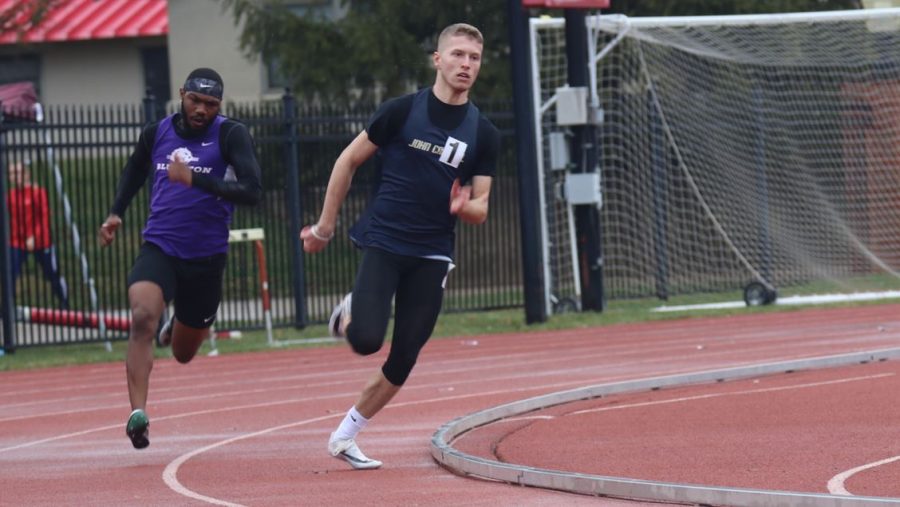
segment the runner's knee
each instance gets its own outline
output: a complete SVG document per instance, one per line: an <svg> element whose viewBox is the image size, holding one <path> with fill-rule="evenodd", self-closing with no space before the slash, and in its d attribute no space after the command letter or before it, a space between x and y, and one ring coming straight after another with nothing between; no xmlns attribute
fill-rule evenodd
<svg viewBox="0 0 900 507"><path fill-rule="evenodd" d="M173 348L172 352L174 357L176 361L182 364L186 364L190 362L196 355L196 350L192 351L176 350Z"/></svg>
<svg viewBox="0 0 900 507"><path fill-rule="evenodd" d="M208 336L209 331L206 329L188 329L182 328L183 333L178 336L173 336L172 347L172 352L173 356L179 363L184 364L188 363L195 357L203 342Z"/></svg>
<svg viewBox="0 0 900 507"><path fill-rule="evenodd" d="M131 337L136 338L141 338L152 337L156 330L159 324L159 314L155 312L148 306L140 304L132 305Z"/></svg>
<svg viewBox="0 0 900 507"><path fill-rule="evenodd" d="M384 343L384 336L369 330L357 331L351 325L347 337L348 341L355 352L360 355L370 355L379 351Z"/></svg>
<svg viewBox="0 0 900 507"><path fill-rule="evenodd" d="M382 368L382 372L387 380L392 384L396 386L400 386L404 384L408 378L413 368L416 363L418 354L414 353L395 354L391 353Z"/></svg>

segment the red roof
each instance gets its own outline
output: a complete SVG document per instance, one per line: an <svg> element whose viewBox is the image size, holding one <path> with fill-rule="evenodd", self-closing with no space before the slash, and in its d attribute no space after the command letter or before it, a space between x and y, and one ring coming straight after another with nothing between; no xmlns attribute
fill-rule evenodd
<svg viewBox="0 0 900 507"><path fill-rule="evenodd" d="M168 30L167 0L58 0L40 23L24 32L20 39L15 32L0 34L0 44L11 44L19 42L48 42L139 37L166 35ZM20 4L21 0L0 0L0 14ZM27 25L27 18L30 12L23 12L17 25Z"/></svg>

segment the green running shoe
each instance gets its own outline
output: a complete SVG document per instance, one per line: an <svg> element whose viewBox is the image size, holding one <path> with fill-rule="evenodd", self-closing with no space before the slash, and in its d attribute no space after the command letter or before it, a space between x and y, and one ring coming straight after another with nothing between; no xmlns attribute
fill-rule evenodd
<svg viewBox="0 0 900 507"><path fill-rule="evenodd" d="M126 426L126 433L133 445L137 449L142 449L149 446L149 420L145 412L140 409L136 409L131 413Z"/></svg>

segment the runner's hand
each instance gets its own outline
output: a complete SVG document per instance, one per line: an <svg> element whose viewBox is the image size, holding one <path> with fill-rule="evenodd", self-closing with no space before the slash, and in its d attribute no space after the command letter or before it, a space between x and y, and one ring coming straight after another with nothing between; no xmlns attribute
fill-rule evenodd
<svg viewBox="0 0 900 507"><path fill-rule="evenodd" d="M305 252L312 253L318 252L324 249L333 237L335 233L323 234L322 230L316 225L309 225L303 228L300 234L300 237L303 242L303 248Z"/></svg>
<svg viewBox="0 0 900 507"><path fill-rule="evenodd" d="M192 172L185 161L184 161L176 154L173 158L172 162L169 165L167 173L170 181L183 184L187 186L191 186L193 173Z"/></svg>
<svg viewBox="0 0 900 507"><path fill-rule="evenodd" d="M121 218L118 215L110 214L101 226L99 230L99 239L102 246L107 246L113 242L116 231L122 222Z"/></svg>
<svg viewBox="0 0 900 507"><path fill-rule="evenodd" d="M450 213L454 215L459 214L463 207L471 198L472 186L461 186L458 178L453 183L450 194Z"/></svg>

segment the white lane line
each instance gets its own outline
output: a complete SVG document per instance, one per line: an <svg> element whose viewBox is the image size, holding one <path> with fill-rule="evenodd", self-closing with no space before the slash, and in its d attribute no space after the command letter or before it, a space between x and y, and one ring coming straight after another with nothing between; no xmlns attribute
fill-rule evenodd
<svg viewBox="0 0 900 507"><path fill-rule="evenodd" d="M652 401L594 408L570 412L566 415L574 415L649 406L668 404L730 396L754 394L788 390L810 388L859 381L888 377L896 375L893 373L883 373L883 374L855 377L819 382L776 387L755 389L722 393L716 393Z"/></svg>
<svg viewBox="0 0 900 507"><path fill-rule="evenodd" d="M152 421L170 420L201 415L206 415L232 411L236 411L283 405L340 398L352 398L358 395L357 391L318 396L297 398L275 401L202 410L157 417L153 417ZM0 448L0 453L36 446L42 444L123 427L120 424L102 426L42 439L30 441L7 447ZM475 393L453 397L439 398L443 400L447 400L459 398L508 393L546 389L555 389L570 386L579 386L590 380L578 380L535 386L518 388L502 391L493 391L486 393ZM436 388L438 384L423 386L417 386L414 388Z"/></svg>
<svg viewBox="0 0 900 507"><path fill-rule="evenodd" d="M281 430L339 417L344 414L333 414L282 425L230 438L202 447L181 455L176 458L167 465L162 474L163 480L167 486L175 492L186 497L216 505L232 507L244 507L243 504L230 502L200 494L182 485L177 477L178 469L190 459L205 452L242 440L259 436Z"/></svg>
<svg viewBox="0 0 900 507"><path fill-rule="evenodd" d="M264 384L263 388L248 390L224 390L215 394L204 393L199 395L164 399L159 404L196 399L207 399L214 396L221 397L236 396L280 389L296 389L297 382L278 387L269 387L275 382L308 381L315 378L334 376L334 371L267 377L251 381L221 381L198 385L194 383L194 391L203 393L209 388L223 389L232 386L244 387L250 384ZM575 353L561 358L547 358L545 354L538 358L499 364L494 363L494 369L513 367L520 368L525 365L536 366L543 363L565 361L595 357L610 357L609 352L598 352L594 354ZM4 416L0 414L0 423L43 417L55 417L69 414L112 409L122 405L106 405L75 409ZM418 374L418 378L429 376L445 377L450 374L459 374L475 371L484 371L484 366L470 364L469 366L448 368L440 370L424 370ZM573 368L570 362L565 371L570 374L579 371L603 369L601 364L593 363L588 366ZM305 388L332 385L342 383L357 382L354 378L349 380L335 380L305 384ZM625 363L617 363L617 365L636 365L660 362L661 354L654 354L654 358L636 360ZM505 375L501 378L508 380L516 378L533 377L538 369L534 368L526 373L515 375ZM696 357L696 352L681 355L666 355L666 361L671 361ZM348 373L371 372L371 367L342 370L343 379ZM180 392L180 387L156 388L155 393ZM647 351L664 353L672 347L658 347ZM119 399L122 393L108 393L103 397ZM541 375L553 375L558 373L559 369L542 371ZM45 403L59 403L61 399L45 400ZM461 381L456 383L484 382L480 379L468 381ZM0 410L10 408L16 405L4 405ZM66 402L72 398L64 398Z"/></svg>
<svg viewBox="0 0 900 507"><path fill-rule="evenodd" d="M232 507L243 507L242 504L233 503L198 493L182 485L176 478L180 467L190 459L210 450L232 443L281 430L339 417L344 414L337 413L310 419L303 420L229 438L191 451L176 458L166 466L162 476L163 480L173 491L184 496L216 505L224 505ZM395 408L477 397L558 388L570 385L584 385L584 380L574 381L538 386L490 391L411 401L387 405L385 409ZM892 376L894 372L876 375L848 378L831 381L753 390L733 394L748 394L754 392L768 392L864 380ZM718 396L718 394L709 396L687 397L674 400L663 400L659 402L650 402L574 412L571 414L608 410L674 402ZM517 419L553 418L552 416L524 416ZM722 393L725 395L734 393Z"/></svg>
<svg viewBox="0 0 900 507"><path fill-rule="evenodd" d="M184 496L216 505L223 505L231 507L245 507L241 504L234 503L201 494L189 489L181 484L177 477L178 472L181 466L190 459L205 452L228 444L281 430L300 426L329 419L344 417L342 412L277 426L229 438L194 450L177 457L167 465L162 475L163 481L175 492ZM540 389L554 389L574 385L581 385L581 381L574 381L541 386L499 390L403 402L386 406L385 409L395 408L477 397L530 391Z"/></svg>
<svg viewBox="0 0 900 507"><path fill-rule="evenodd" d="M273 402L267 402L175 414L167 416L154 417L153 421L167 420L200 415L204 415L236 410L250 409L287 404L354 396L358 395L358 391L351 393L339 393L314 397L295 398ZM0 453L26 448L64 439L117 428L122 425L116 424L103 426L22 443L8 447L0 447ZM562 386L581 386L602 381L606 382L632 378L632 374L606 377L598 379L586 378L579 380L516 389L508 392L516 392L524 390L556 388ZM446 382L412 386L406 387L407 391L439 388L446 385ZM217 394L206 394L179 398L179 402L194 399L204 399L220 396ZM523 377L534 378L532 373L524 373L512 376L505 375L494 380L509 380ZM664 371L661 374L675 374L693 370L689 368L680 368L672 370ZM473 380L455 381L456 385L472 383L484 383L483 379L471 379ZM64 412L58 415L80 412L80 410ZM495 391L499 393L508 391Z"/></svg>
<svg viewBox="0 0 900 507"><path fill-rule="evenodd" d="M778 305L794 305L835 303L876 300L900 297L900 291L884 291L880 292L866 292L843 294L830 294L796 295L788 297L779 297L774 303ZM661 306L651 309L655 312L672 312L702 309L717 309L738 308L748 306L742 301L723 302L691 305Z"/></svg>
<svg viewBox="0 0 900 507"><path fill-rule="evenodd" d="M355 391L326 396L306 398L299 398L238 406L210 409L158 417L154 417L153 421L178 419L187 417L212 414L229 411L252 409L282 405L294 403L301 403L343 396L351 397L359 393ZM33 441L25 442L10 447L0 448L0 453L36 446L41 444L108 430L119 428L123 428L123 424L116 424L88 429Z"/></svg>
<svg viewBox="0 0 900 507"><path fill-rule="evenodd" d="M857 473L873 468L894 462L900 460L900 455L867 464L862 465L840 473L836 475L828 481L827 485L829 493L835 495L854 496L845 487L845 483L849 478Z"/></svg>
<svg viewBox="0 0 900 507"><path fill-rule="evenodd" d="M674 347L666 345L644 350L643 353L652 353L653 357L637 359L613 364L597 363L577 368L570 365L564 369L568 373L596 370L607 370L611 367L637 366L658 363L664 357L666 362L697 358L697 352L692 349L690 353L664 356L660 354L674 348L680 350L685 349L681 345ZM212 387L219 389L235 385L243 387L253 383L262 383L265 387L261 390L290 389L295 386L269 387L272 382L288 382L294 380L306 380L332 376L333 372L327 372L311 372L293 375L281 375L249 381L219 381L193 386L197 392L203 392ZM536 366L543 363L565 361L572 359L582 360L597 357L609 358L613 356L626 356L632 352L623 353L604 351L587 354L578 349L572 355L559 358L548 358L543 355L535 359L522 359L522 356L533 356L533 353L522 354L514 361L498 365L494 363L494 368L504 368L515 365L518 369L525 365ZM68 414L89 412L95 410L108 410L118 406L102 405L77 409L4 416L2 411L15 405L3 405L0 409L0 423L43 417L55 417ZM453 367L439 370L424 368L417 377L438 376L444 377L449 374L458 374L474 371L483 371L483 366L473 364L476 358L465 367ZM217 394L206 394L162 400L158 403L168 403L176 401L188 401L192 399L206 399L212 396L232 396L242 394L247 391L231 391L226 389ZM730 356L735 353L731 349L718 352L704 352L704 358L708 360L720 356ZM539 369L533 368L527 373L516 375L504 375L504 379L533 377ZM155 389L155 393L180 392L181 387L164 387ZM759 351L771 351L786 348L782 343L777 345L761 347ZM310 385L332 385L349 381L324 381ZM560 369L542 371L540 375L557 375ZM120 392L103 395L107 398L120 398ZM367 372L371 369L359 367L350 372ZM44 403L59 403L61 399L44 400ZM180 376L173 380L196 377L192 376ZM432 368L435 364L447 361L440 361L430 364ZM631 378L618 376L610 378ZM345 375L349 370L342 370ZM64 398L65 402L72 398Z"/></svg>

